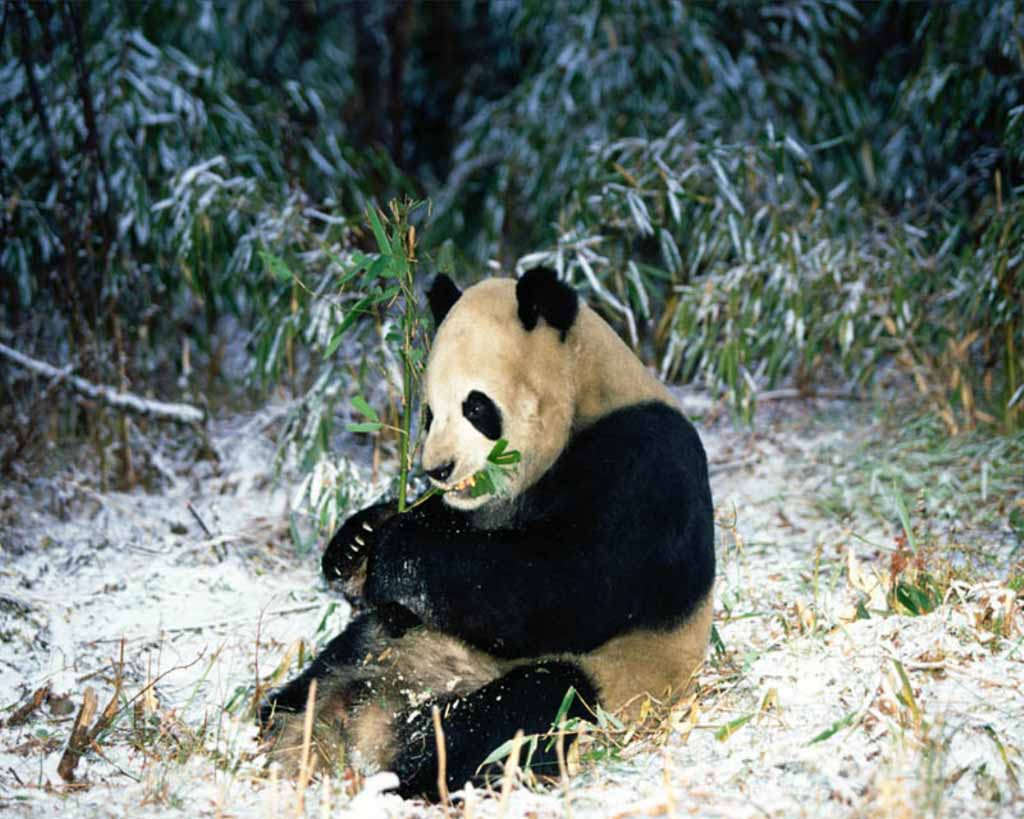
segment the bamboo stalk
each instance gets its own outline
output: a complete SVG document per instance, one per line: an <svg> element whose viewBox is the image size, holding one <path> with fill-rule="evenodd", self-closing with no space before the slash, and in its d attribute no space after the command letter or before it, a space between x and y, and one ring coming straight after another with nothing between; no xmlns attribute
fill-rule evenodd
<svg viewBox="0 0 1024 819"><path fill-rule="evenodd" d="M75 769L81 756L88 748L90 732L90 726L97 707L97 698L93 687L86 687L83 696L83 702L74 722L68 744L58 764L58 773L65 782L72 783L75 779Z"/></svg>

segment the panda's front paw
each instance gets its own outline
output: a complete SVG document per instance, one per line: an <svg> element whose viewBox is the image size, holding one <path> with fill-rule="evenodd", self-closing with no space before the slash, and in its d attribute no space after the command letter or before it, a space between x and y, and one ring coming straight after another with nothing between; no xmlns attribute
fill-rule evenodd
<svg viewBox="0 0 1024 819"><path fill-rule="evenodd" d="M372 505L349 517L332 538L322 557L322 568L325 578L329 581L356 581L356 585L361 586L360 578L365 575L366 560L379 541L381 528L397 511L397 505L392 501Z"/></svg>

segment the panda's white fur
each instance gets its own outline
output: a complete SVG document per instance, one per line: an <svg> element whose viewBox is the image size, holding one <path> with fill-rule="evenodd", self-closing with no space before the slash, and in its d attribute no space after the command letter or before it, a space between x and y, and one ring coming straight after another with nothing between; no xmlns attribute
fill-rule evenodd
<svg viewBox="0 0 1024 819"><path fill-rule="evenodd" d="M509 488L512 496L520 494L546 472L564 449L571 435L617 408L650 400L675 403L669 391L649 372L602 318L584 304L564 340L553 329L526 330L517 318L516 281L508 279L488 279L464 291L437 330L424 377L424 396L434 415L423 449L422 464L427 472L448 461L456 463L452 475L441 485L444 489L458 484L483 468L494 443L483 435L462 415L462 399L472 390L482 391L497 404L505 424L502 436L523 458ZM461 510L473 510L492 502L496 496L469 497L467 493L447 493L444 501Z"/></svg>

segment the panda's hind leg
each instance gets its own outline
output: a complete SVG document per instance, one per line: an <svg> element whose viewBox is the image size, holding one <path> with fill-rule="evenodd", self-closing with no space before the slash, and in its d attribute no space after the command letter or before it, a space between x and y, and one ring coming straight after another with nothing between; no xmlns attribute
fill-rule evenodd
<svg viewBox="0 0 1024 819"><path fill-rule="evenodd" d="M577 691L565 718L590 718L590 713L583 703L596 704L597 692L590 678L579 666L571 662L552 661L517 667L503 676L465 695L439 704L445 741L446 780L450 790L462 788L467 781L481 782L495 771L478 770L485 759L519 730L527 736L549 732L570 686ZM395 721L399 751L391 766L400 779L400 792L404 797L425 796L433 800L438 798L438 753L430 703L399 716ZM530 762L532 772L541 775L558 775L556 749L542 740L537 745Z"/></svg>
<svg viewBox="0 0 1024 819"><path fill-rule="evenodd" d="M380 627L373 615L363 614L354 619L343 632L331 640L320 654L296 677L280 688L271 693L261 705L259 712L259 723L262 731L267 732L272 726L275 716L283 716L287 714L301 714L306 708L310 686L313 680L321 682L332 675L336 669L354 666L379 638Z"/></svg>

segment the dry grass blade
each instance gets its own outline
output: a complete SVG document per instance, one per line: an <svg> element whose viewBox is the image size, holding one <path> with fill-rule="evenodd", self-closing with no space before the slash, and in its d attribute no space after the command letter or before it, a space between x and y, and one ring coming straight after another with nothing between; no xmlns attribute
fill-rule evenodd
<svg viewBox="0 0 1024 819"><path fill-rule="evenodd" d="M325 775L322 779L321 806L321 813L322 819L329 819L332 812L332 802L331 779L330 775Z"/></svg>
<svg viewBox="0 0 1024 819"><path fill-rule="evenodd" d="M308 696L303 729L303 739L299 774L296 785L295 817L304 816L304 805L305 793L313 774L317 759L310 759L310 755L317 690L317 682L314 678L310 685Z"/></svg>
<svg viewBox="0 0 1024 819"><path fill-rule="evenodd" d="M524 735L521 729L516 731L511 749L504 768L499 806L499 816L503 817L507 816L510 797L515 778L519 768L519 757Z"/></svg>
<svg viewBox="0 0 1024 819"><path fill-rule="evenodd" d="M571 819L572 815L570 789L568 771L566 763L565 747L565 723L564 719L559 722L556 747L556 751L562 788L563 788L565 816Z"/></svg>
<svg viewBox="0 0 1024 819"><path fill-rule="evenodd" d="M448 818L450 800L446 775L446 758L445 737L438 708L435 704L432 708L432 716L435 732L438 760L437 786L444 816Z"/></svg>

